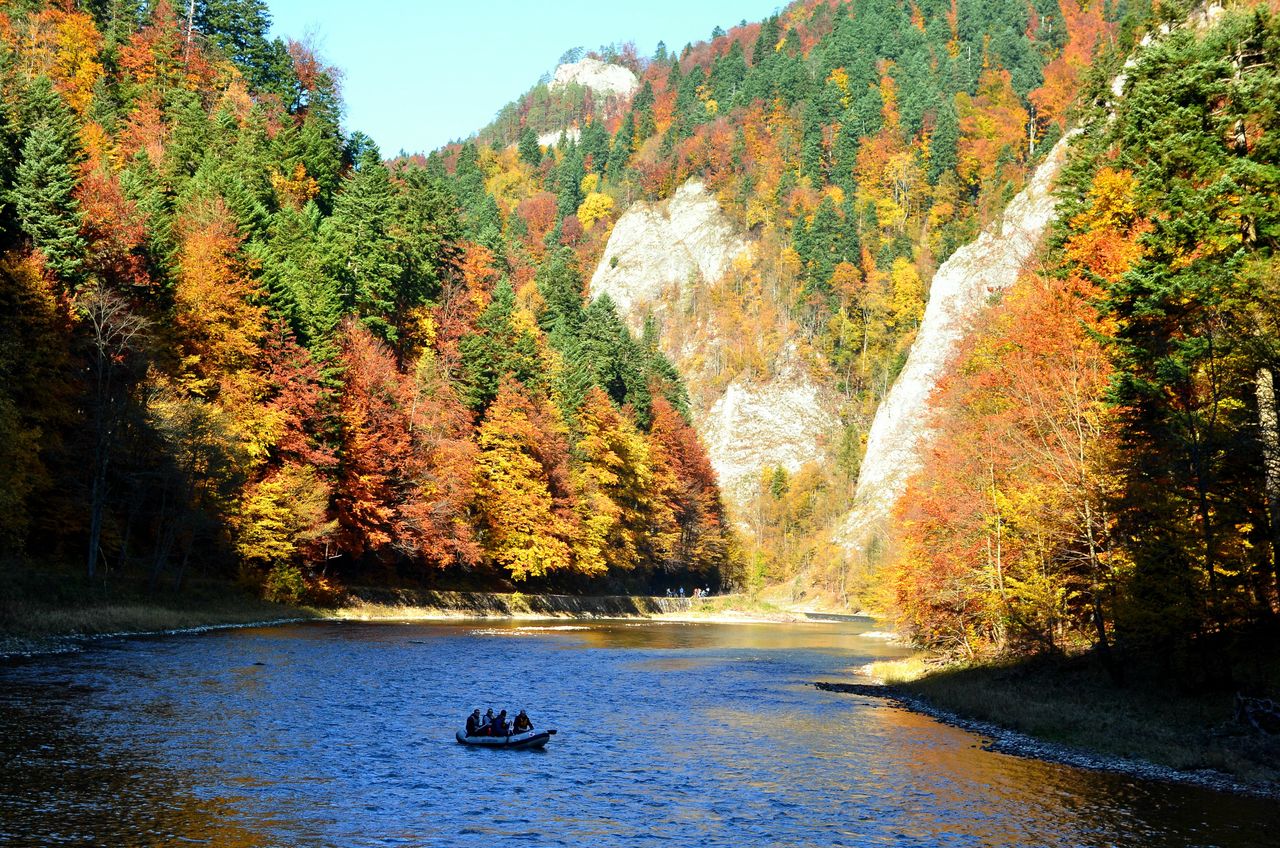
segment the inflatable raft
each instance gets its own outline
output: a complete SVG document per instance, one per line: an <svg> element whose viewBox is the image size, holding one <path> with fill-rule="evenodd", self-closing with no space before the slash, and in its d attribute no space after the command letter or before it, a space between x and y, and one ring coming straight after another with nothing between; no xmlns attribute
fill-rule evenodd
<svg viewBox="0 0 1280 848"><path fill-rule="evenodd" d="M456 731L456 738L459 743L469 745L497 748L530 749L541 749L546 745L552 735L556 734L556 729L544 730L531 730L524 733L505 736L467 736L465 729Z"/></svg>

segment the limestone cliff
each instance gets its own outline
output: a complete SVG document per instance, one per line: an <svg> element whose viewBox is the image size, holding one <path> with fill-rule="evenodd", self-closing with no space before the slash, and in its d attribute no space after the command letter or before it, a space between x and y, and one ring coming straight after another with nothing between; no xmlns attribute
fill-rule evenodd
<svg viewBox="0 0 1280 848"><path fill-rule="evenodd" d="M635 73L623 66L604 62L594 58L588 57L575 62L562 64L557 67L548 86L552 91L573 84L590 89L595 96L597 108L615 109L627 101L639 86L639 80ZM544 147L558 144L562 136L575 142L581 137L581 127L570 125L539 134L537 142Z"/></svg>
<svg viewBox="0 0 1280 848"><path fill-rule="evenodd" d="M852 510L837 533L837 539L847 548L862 549L885 522L912 474L922 466L930 440L930 399L973 318L995 293L1012 286L1036 249L1056 210L1052 186L1066 156L1069 135L1055 146L1020 193L1007 206L1001 218L974 241L956 251L935 273L925 314L903 370L876 411L860 470Z"/></svg>
<svg viewBox="0 0 1280 848"><path fill-rule="evenodd" d="M628 97L635 91L639 84L638 79L631 70L620 65L606 63L594 58L587 57L576 62L563 64L557 67L550 85L552 89L573 83L589 88L601 94Z"/></svg>
<svg viewBox="0 0 1280 848"><path fill-rule="evenodd" d="M793 346L786 346L766 377L741 373L726 380L716 373L717 350L738 328L714 325L706 315L696 314L686 306L726 274L736 259L749 263L753 249L750 240L720 209L715 197L699 182L691 181L680 187L670 199L662 203L635 202L616 223L589 286L592 298L608 292L629 325L639 330L647 314L660 318L660 343L690 384L697 425L729 501L741 504L749 497L762 470L780 465L793 472L808 462L822 460L825 443L837 425L836 403L820 380L815 380Z"/></svg>
<svg viewBox="0 0 1280 848"><path fill-rule="evenodd" d="M835 412L835 402L826 387L812 377L792 348L788 348L775 366L775 372L768 380L753 380L742 375L731 381L707 410L699 410L696 421L724 490L735 503L744 503L752 494L763 469L780 466L793 473L807 463L823 460L828 442L839 422Z"/></svg>
<svg viewBox="0 0 1280 848"><path fill-rule="evenodd" d="M1013 285L1056 215L1053 184L1065 161L1072 131L1056 144L1025 187L1007 207L997 224L954 253L934 276L925 315L904 368L875 413L850 512L834 535L845 548L865 553L886 524L911 475L923 465L930 445L930 399L972 320L994 294ZM1214 0L1192 10L1182 25L1201 31L1220 18L1224 10L1220 0ZM1136 54L1127 60L1123 70L1110 84L1112 96L1117 100L1124 95L1128 69L1137 62ZM1166 22L1140 40L1139 51L1178 27Z"/></svg>
<svg viewBox="0 0 1280 848"><path fill-rule="evenodd" d="M617 221L590 285L592 297L607 291L625 318L638 329L647 311L665 309L664 293L678 294L678 289L686 284L704 285L716 282L725 272L734 258L749 251L749 244L733 224L721 211L716 200L701 183L692 181L682 186L664 203L637 202Z"/></svg>

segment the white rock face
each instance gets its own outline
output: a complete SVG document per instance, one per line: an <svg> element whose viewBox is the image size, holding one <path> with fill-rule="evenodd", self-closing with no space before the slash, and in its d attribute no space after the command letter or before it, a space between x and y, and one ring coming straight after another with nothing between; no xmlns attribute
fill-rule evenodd
<svg viewBox="0 0 1280 848"><path fill-rule="evenodd" d="M635 202L615 224L600 263L591 279L590 290L593 297L607 292L619 307L619 312L636 326L643 319L644 307L657 304L666 289L691 283L712 284L722 277L735 257L749 251L749 245L731 221L722 213L714 196L709 193L701 182L690 181L679 188L665 204Z"/></svg>
<svg viewBox="0 0 1280 848"><path fill-rule="evenodd" d="M549 88L554 88L573 83L587 87L599 93L618 95L624 97L629 96L639 85L638 79L632 71L619 65L608 64L596 59L587 57L577 62L560 65L556 70Z"/></svg>
<svg viewBox="0 0 1280 848"><path fill-rule="evenodd" d="M876 411L860 471L853 507L836 537L849 549L862 548L885 521L904 491L909 477L920 468L932 439L930 400L973 317L984 308L993 293L1013 286L1056 213L1052 185L1064 161L1070 134L1059 141L1022 191L1009 204L997 225L980 234L977 240L957 250L935 273L923 320L902 372Z"/></svg>
<svg viewBox="0 0 1280 848"><path fill-rule="evenodd" d="M568 139L577 142L581 136L581 130L577 127L570 127L563 130L559 130L542 134L537 137L537 141L542 147L546 147L558 144L562 135Z"/></svg>
<svg viewBox="0 0 1280 848"><path fill-rule="evenodd" d="M838 423L831 400L789 349L773 378L765 382L751 381L740 377L732 381L710 408L696 417L696 422L725 494L734 501L742 504L752 495L763 469L781 466L792 472L823 457L823 447Z"/></svg>
<svg viewBox="0 0 1280 848"><path fill-rule="evenodd" d="M812 376L792 347L784 351L769 380L752 380L740 375L715 395L698 390L710 380L693 363L693 359L711 360L722 339L738 330L734 327L698 326L698 346L681 345L687 325L702 320L702 316L687 316L680 305L696 288L716 284L739 256L751 257L751 244L721 210L714 196L698 181L685 183L666 203L635 202L616 223L589 287L592 298L608 292L631 327L639 329L647 313L664 316L662 346L688 380L694 400L694 418L727 499L742 505L751 495L762 469L780 465L792 472L823 457L824 443L837 425L836 403Z"/></svg>

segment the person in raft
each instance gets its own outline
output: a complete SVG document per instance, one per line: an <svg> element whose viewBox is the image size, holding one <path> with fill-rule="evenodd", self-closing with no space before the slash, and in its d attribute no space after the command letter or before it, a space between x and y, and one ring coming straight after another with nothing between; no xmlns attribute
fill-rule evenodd
<svg viewBox="0 0 1280 848"><path fill-rule="evenodd" d="M506 718L507 714L507 710L502 710L494 720L490 728L490 735L497 736L506 736L510 735L510 729Z"/></svg>
<svg viewBox="0 0 1280 848"><path fill-rule="evenodd" d="M524 710L521 710L516 717L512 729L512 733L519 734L531 730L533 726L531 721Z"/></svg>
<svg viewBox="0 0 1280 848"><path fill-rule="evenodd" d="M477 707L466 719L466 736L475 736L479 734L481 722L481 716L480 711Z"/></svg>

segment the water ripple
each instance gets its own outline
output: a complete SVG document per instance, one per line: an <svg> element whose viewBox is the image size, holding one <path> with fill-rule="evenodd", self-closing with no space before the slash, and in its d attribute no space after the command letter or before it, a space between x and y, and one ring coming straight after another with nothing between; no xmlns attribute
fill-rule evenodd
<svg viewBox="0 0 1280 848"><path fill-rule="evenodd" d="M0 845L156 844L404 846L581 845L813 846L1272 846L1280 844L1275 813L1268 803L1014 758L983 750L979 738L878 702L817 691L807 682L902 651L871 633L869 623L785 626L609 623L543 625L458 624L308 624L104 643L88 651L0 669ZM471 707L527 708L538 724L561 730L545 753L494 751L457 746L452 733Z"/></svg>

